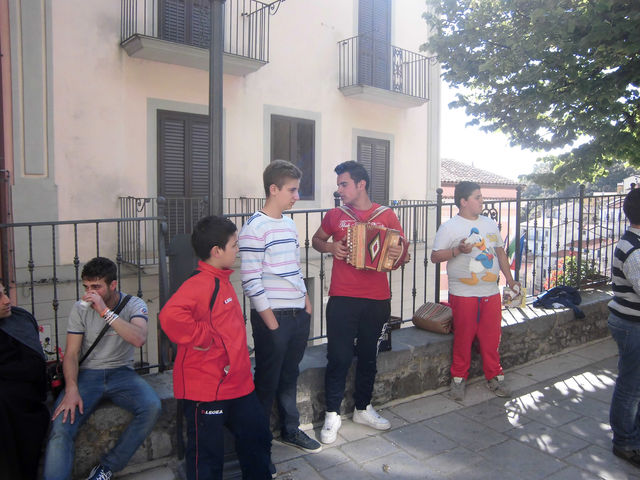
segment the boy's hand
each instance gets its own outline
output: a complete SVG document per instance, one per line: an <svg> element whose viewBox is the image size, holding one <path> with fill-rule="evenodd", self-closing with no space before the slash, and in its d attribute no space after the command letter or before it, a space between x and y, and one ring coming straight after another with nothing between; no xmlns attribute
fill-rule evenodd
<svg viewBox="0 0 640 480"><path fill-rule="evenodd" d="M459 243L457 247L458 247L460 253L462 253L467 254L471 252L473 248L473 244L471 243L467 243L463 238Z"/></svg>
<svg viewBox="0 0 640 480"><path fill-rule="evenodd" d="M349 251L346 245L346 240L342 239L341 241L337 242L329 242L328 245L330 253L336 258L340 260L345 260L349 252Z"/></svg>

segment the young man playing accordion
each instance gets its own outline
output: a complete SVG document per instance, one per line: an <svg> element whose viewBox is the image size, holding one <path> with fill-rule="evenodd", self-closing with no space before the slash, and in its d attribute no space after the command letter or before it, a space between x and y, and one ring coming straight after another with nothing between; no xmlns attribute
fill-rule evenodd
<svg viewBox="0 0 640 480"><path fill-rule="evenodd" d="M358 269L346 262L349 251L345 239L349 227L359 222L371 223L403 232L400 222L392 210L372 202L368 196L369 175L362 165L352 160L336 166L338 192L344 205L328 211L312 240L313 247L319 252L333 254L333 264L327 309L327 354L328 362L325 378L326 414L321 436L322 443L334 443L341 424L340 407L344 395L346 378L354 353L354 342L357 338L356 354L357 358L353 421L381 430L390 429L390 422L379 415L371 405L371 401L376 372L378 341L390 316L390 290L386 272L367 269ZM405 250L400 246L391 246L388 251L388 259L397 260Z"/></svg>

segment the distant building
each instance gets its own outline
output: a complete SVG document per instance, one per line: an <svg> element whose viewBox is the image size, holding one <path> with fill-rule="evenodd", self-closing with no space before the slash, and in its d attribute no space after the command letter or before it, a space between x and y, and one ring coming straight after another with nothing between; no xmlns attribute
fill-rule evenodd
<svg viewBox="0 0 640 480"><path fill-rule="evenodd" d="M518 182L486 170L480 169L462 162L449 159L442 159L441 164L441 170L440 183L443 190L443 197L446 199L453 199L455 185L462 181L473 181L479 183L482 189L484 200L511 200L516 198L517 188L521 184Z"/></svg>

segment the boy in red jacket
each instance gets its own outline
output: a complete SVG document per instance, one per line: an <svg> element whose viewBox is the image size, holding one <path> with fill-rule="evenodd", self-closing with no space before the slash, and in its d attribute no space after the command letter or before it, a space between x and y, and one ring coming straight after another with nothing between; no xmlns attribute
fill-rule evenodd
<svg viewBox="0 0 640 480"><path fill-rule="evenodd" d="M271 435L266 417L254 390L243 315L234 290L229 280L238 250L238 238L235 225L229 220L211 215L200 220L194 229L191 239L195 253L200 258L197 273L184 282L161 310L159 317L163 330L178 347L173 373L174 394L176 399L184 399L184 415L187 427L186 469L188 480L222 479L224 455L223 425L235 435L237 454L244 479L258 480L272 478L269 470L271 443Z"/></svg>

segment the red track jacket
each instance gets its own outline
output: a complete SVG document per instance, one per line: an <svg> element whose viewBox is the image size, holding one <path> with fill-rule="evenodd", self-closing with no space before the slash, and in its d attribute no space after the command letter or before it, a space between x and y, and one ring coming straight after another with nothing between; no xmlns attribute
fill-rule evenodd
<svg viewBox="0 0 640 480"><path fill-rule="evenodd" d="M241 309L235 292L229 280L233 270L220 270L200 260L198 264L198 273L186 280L160 311L159 317L163 330L178 347L173 373L174 398L201 401L224 400L238 398L251 393L254 389L246 337L246 330Z"/></svg>

